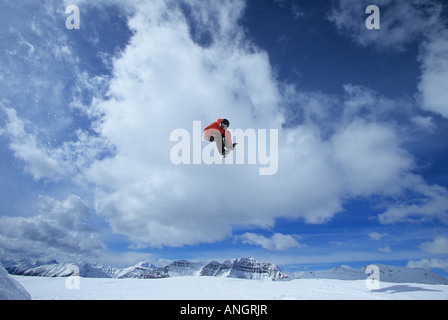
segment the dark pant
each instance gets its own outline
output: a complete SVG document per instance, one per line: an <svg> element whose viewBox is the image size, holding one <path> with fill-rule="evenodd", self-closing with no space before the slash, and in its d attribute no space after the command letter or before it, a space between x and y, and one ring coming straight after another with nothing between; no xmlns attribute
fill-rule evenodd
<svg viewBox="0 0 448 320"><path fill-rule="evenodd" d="M228 151L226 151L225 147L229 147L227 146L227 142L225 138L225 135L218 132L217 132L208 137L204 137L204 140L211 142L216 142L218 151L221 155L226 155Z"/></svg>

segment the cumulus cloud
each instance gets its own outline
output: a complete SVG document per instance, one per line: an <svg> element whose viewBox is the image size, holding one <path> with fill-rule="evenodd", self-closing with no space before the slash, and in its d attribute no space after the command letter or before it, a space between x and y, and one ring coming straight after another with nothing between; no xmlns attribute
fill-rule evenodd
<svg viewBox="0 0 448 320"><path fill-rule="evenodd" d="M75 117L68 103L75 92L81 86L82 78L86 78L86 73L79 64L80 58L77 52L79 46L65 34L65 9L58 1L48 1L44 3L22 2L7 2L2 5L2 12L9 18L0 23L3 41L0 45L0 60L2 66L0 81L0 88L2 92L2 104L14 108L19 116L26 121L45 123L45 126L38 126L40 136L44 141L52 144L59 142L62 134L73 129ZM84 98L88 96L85 89Z"/></svg>
<svg viewBox="0 0 448 320"><path fill-rule="evenodd" d="M6 127L0 132L4 135L8 135L11 139L11 142L9 146L17 158L24 160L27 164L27 171L37 180L43 177L47 177L56 180L60 179L63 170L58 166L58 162L47 152L38 139L33 135L25 131L25 122L17 117L17 114L15 110L11 108L2 108L1 110L6 114L7 120Z"/></svg>
<svg viewBox="0 0 448 320"><path fill-rule="evenodd" d="M421 96L421 102L424 109L441 115L446 118L448 118L448 81L445 80L448 78L448 58L446 53L448 50L448 32L444 30L433 34L427 42L420 57L422 64L422 73L421 80L419 84L419 88Z"/></svg>
<svg viewBox="0 0 448 320"><path fill-rule="evenodd" d="M369 232L369 238L373 240L379 241L382 240L383 237L388 236L388 234L375 232L371 232L370 234Z"/></svg>
<svg viewBox="0 0 448 320"><path fill-rule="evenodd" d="M400 142L395 132L386 126L375 123L367 123L362 120L356 120L347 127L333 136L332 140L334 147L333 156L344 174L341 178L348 192L354 195L361 195L366 196L378 193L392 194L400 191L403 187L403 179L412 167L413 163L412 157L403 149L400 146Z"/></svg>
<svg viewBox="0 0 448 320"><path fill-rule="evenodd" d="M443 271L448 272L448 259L440 259L434 258L432 259L412 260L407 263L407 267L412 268L419 268L428 269L428 270L433 268L445 270Z"/></svg>
<svg viewBox="0 0 448 320"><path fill-rule="evenodd" d="M388 253L392 252L392 248L391 250L390 246L387 245L383 247L379 247L378 250L378 251L386 253Z"/></svg>
<svg viewBox="0 0 448 320"><path fill-rule="evenodd" d="M41 206L39 214L31 217L14 217L0 216L0 242L3 249L3 254L15 256L40 258L45 257L49 258L56 257L76 257L78 256L91 257L105 249L104 244L99 240L96 232L86 223L90 216L89 209L86 203L76 195L69 195L65 200L61 201L46 197L41 197Z"/></svg>
<svg viewBox="0 0 448 320"><path fill-rule="evenodd" d="M41 180L46 180L59 181L65 179L80 183L85 180L82 174L83 168L88 167L92 160L110 153L113 149L105 140L100 137L91 135L80 129L75 131L76 140L63 142L59 147L53 147L38 138L39 134L39 130L34 128L34 123L19 118L15 109L7 107L0 106L0 112L5 115L5 125L0 132L0 136L4 136L8 138L9 142L9 147L14 153L15 157L23 161L26 171L31 174L36 181Z"/></svg>
<svg viewBox="0 0 448 320"><path fill-rule="evenodd" d="M420 54L418 59L422 64L422 74L420 80L417 101L419 108L430 111L447 117L447 103L446 92L448 92L447 81L441 80L448 77L447 70L446 45L446 23L442 16L442 5L436 1L427 1L423 7L420 1L404 1L387 0L376 2L381 11L381 30L368 30L361 21L366 20L365 9L370 3L364 1L340 0L335 2L328 19L333 22L340 32L349 36L356 42L363 46L372 46L380 50L387 50L398 51L405 50L408 44L416 42L420 43ZM392 147L394 151L379 161L391 161L385 167L392 169L397 165L403 168L395 167L400 172L401 182L397 180L393 185L398 193L413 194L413 201L400 201L399 205L390 205L386 211L379 215L379 222L384 223L393 223L417 220L422 221L436 220L447 223L447 189L437 185L428 186L418 175L411 174L409 169L413 166L413 157L398 148ZM363 118L381 122L381 126L388 122L385 116L397 118L394 109L399 106L400 119L408 118L420 129L430 132L434 130L433 117L423 117L405 105L377 96L372 92L356 86L346 86L345 89L349 96L355 97L355 103L351 102L345 105L344 116L353 114L357 116L363 114ZM371 105L374 100L380 108L374 112L364 107ZM394 153L396 156L386 159ZM408 116L402 117L406 112Z"/></svg>
<svg viewBox="0 0 448 320"><path fill-rule="evenodd" d="M360 45L365 46L372 45L381 50L389 49L398 50L403 50L410 43L421 38L423 34L433 29L439 24L442 7L437 1L427 1L423 7L420 1L416 0L411 1L383 0L376 1L375 3L380 9L380 30L370 30L366 28L365 22L369 15L365 13L367 7L373 3L371 1L343 0L339 0L334 2L332 9L328 17L342 33L349 36Z"/></svg>
<svg viewBox="0 0 448 320"><path fill-rule="evenodd" d="M305 246L298 242L297 236L286 235L279 233L273 233L272 237L268 238L264 236L253 233L245 233L238 238L245 244L255 245L259 245L268 250L275 251L285 251L294 248L300 248Z"/></svg>
<svg viewBox="0 0 448 320"><path fill-rule="evenodd" d="M383 213L378 216L380 223L386 224L390 224L402 222L423 221L437 221L445 223L448 223L448 191L446 188L436 185L430 186L421 181L421 178L415 177L415 187L411 189L414 193L414 197L409 200L405 200L398 205L392 205Z"/></svg>
<svg viewBox="0 0 448 320"><path fill-rule="evenodd" d="M214 40L206 45L196 42L180 7L176 5L170 7L162 0L141 5L129 23L134 32L132 41L114 67L114 77L110 84L110 99L99 102L93 106L103 116L96 130L116 147L117 153L114 157L95 162L87 171L88 178L99 187L96 193L96 211L108 220L114 231L127 235L135 242L154 246L167 245L177 246L219 240L231 235L230 223L272 225L272 213L265 214L261 204L252 209L250 203L257 203L257 190L266 194L268 185L256 186L258 170L236 166L174 166L169 160L170 150L174 145L170 140L170 133L179 127L191 131L193 121L202 121L203 127L222 116L231 120L232 128L281 128L281 115L278 111L279 95L272 77L267 55L240 39L244 31L234 22L242 16L242 2L219 2L212 6L208 4L194 5L195 15L201 17L197 23L217 16L210 30Z"/></svg>
<svg viewBox="0 0 448 320"><path fill-rule="evenodd" d="M444 236L436 236L433 241L429 241L422 243L419 247L419 248L428 253L437 254L444 254L448 253L448 237Z"/></svg>
<svg viewBox="0 0 448 320"><path fill-rule="evenodd" d="M420 43L420 54L418 59L422 64L422 73L419 84L420 106L424 109L441 115L446 118L448 117L448 85L446 80L448 76L448 59L446 53L448 49L448 38L445 21L442 14L443 6L437 1L426 1L423 6L420 1L381 0L375 3L380 9L381 15L381 30L368 30L362 22L368 17L364 13L366 7L372 3L368 1L346 0L337 0L334 5L329 15L329 20L334 23L341 33L347 35L360 45L365 46L371 46L380 50L386 50L401 51L406 49L407 45L416 42Z"/></svg>

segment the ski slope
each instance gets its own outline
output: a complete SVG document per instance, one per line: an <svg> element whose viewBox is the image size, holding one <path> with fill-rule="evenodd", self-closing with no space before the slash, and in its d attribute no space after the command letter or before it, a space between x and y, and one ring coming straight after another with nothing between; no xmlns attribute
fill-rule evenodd
<svg viewBox="0 0 448 320"><path fill-rule="evenodd" d="M439 285L404 283L393 283L381 282L378 290L369 290L364 280L307 279L296 279L288 281L267 281L209 277L188 276L159 279L127 279L65 278L53 278L13 276L28 292L33 300L100 300L104 299L121 300L233 300L294 300L298 299L315 300L441 300L448 300L448 285Z"/></svg>

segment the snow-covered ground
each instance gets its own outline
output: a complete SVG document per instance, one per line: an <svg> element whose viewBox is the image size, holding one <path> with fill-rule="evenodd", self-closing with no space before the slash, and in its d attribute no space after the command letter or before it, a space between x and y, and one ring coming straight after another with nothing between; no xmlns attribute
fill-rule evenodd
<svg viewBox="0 0 448 320"><path fill-rule="evenodd" d="M202 277L195 276L177 277L161 279L138 279L52 278L17 276L12 276L15 280L22 284L34 300L79 300L114 299L177 300L274 300L303 299L310 300L317 299L322 300L361 299L365 300L376 299L399 299L424 300L429 299L448 300L448 285L437 285L406 283L392 283L380 282L380 289L372 290L368 289L364 280L305 279L298 279L287 281L271 281L249 280L230 278Z"/></svg>

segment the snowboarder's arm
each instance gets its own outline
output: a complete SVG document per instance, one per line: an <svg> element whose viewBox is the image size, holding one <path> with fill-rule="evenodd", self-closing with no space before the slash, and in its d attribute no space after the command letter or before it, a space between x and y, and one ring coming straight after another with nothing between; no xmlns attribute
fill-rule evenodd
<svg viewBox="0 0 448 320"><path fill-rule="evenodd" d="M204 131L203 135L205 140L209 140L209 138L217 133L219 133L219 125L215 122L205 128Z"/></svg>

